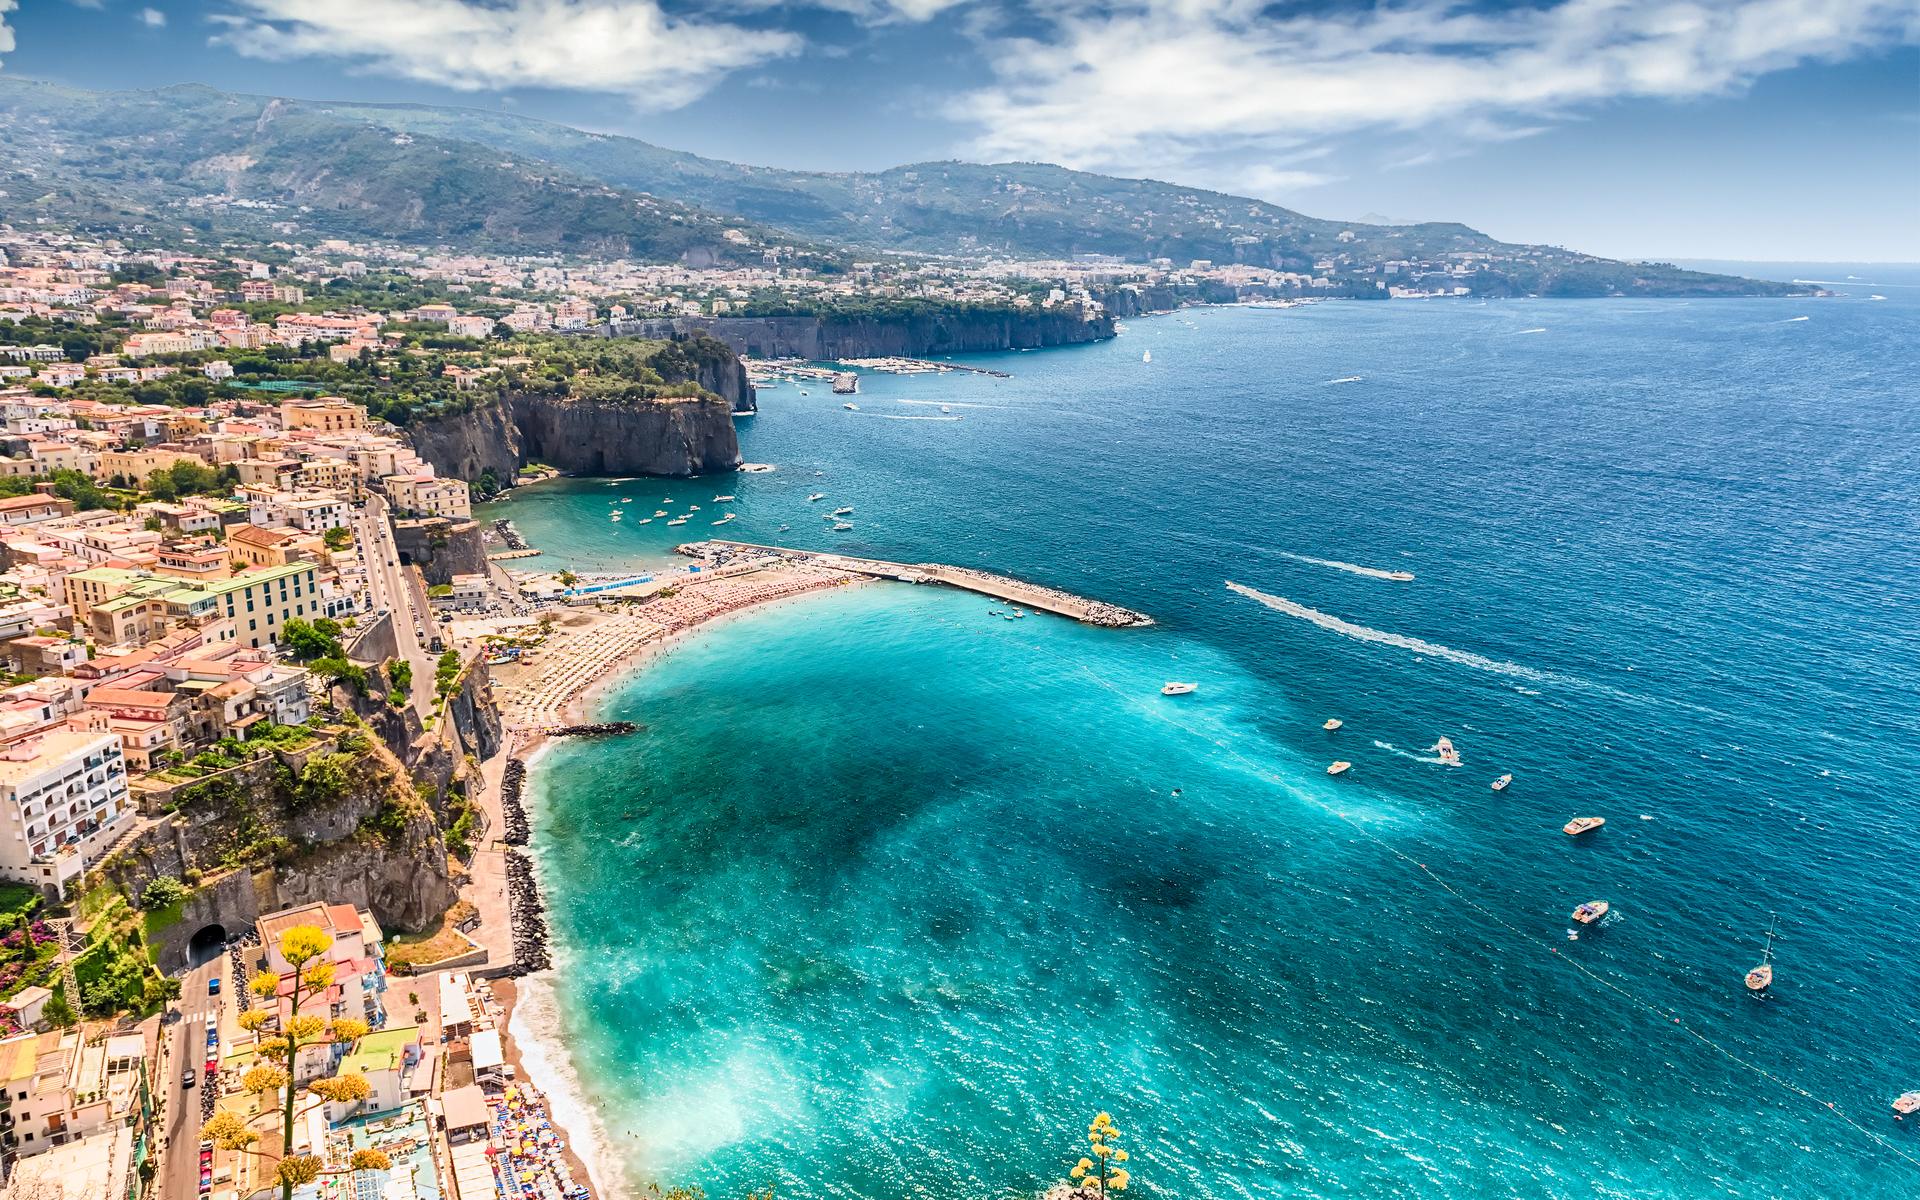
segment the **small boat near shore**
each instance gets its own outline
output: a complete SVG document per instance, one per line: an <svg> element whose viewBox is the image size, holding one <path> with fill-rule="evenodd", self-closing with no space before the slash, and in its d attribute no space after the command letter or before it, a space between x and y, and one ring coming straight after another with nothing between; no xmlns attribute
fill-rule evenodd
<svg viewBox="0 0 1920 1200"><path fill-rule="evenodd" d="M1351 762L1344 760L1336 760L1329 765L1326 772L1329 776L1339 776L1350 770L1352 766Z"/></svg>
<svg viewBox="0 0 1920 1200"><path fill-rule="evenodd" d="M1572 920L1584 925L1592 924L1605 916L1610 910L1609 901L1601 900L1582 903L1575 908L1572 913Z"/></svg>
<svg viewBox="0 0 1920 1200"><path fill-rule="evenodd" d="M1513 776L1510 773L1504 774L1493 781L1490 786L1492 790L1497 792L1505 790L1512 782Z"/></svg>
<svg viewBox="0 0 1920 1200"><path fill-rule="evenodd" d="M848 515L854 512L853 506L844 506L832 511L831 515L837 517Z"/></svg>
<svg viewBox="0 0 1920 1200"><path fill-rule="evenodd" d="M1606 824L1605 818L1594 816L1580 816L1572 819L1563 827L1563 832L1570 836L1577 836L1599 828Z"/></svg>
<svg viewBox="0 0 1920 1200"><path fill-rule="evenodd" d="M684 516L667 521L669 526L680 526L688 523L690 518Z"/></svg>
<svg viewBox="0 0 1920 1200"><path fill-rule="evenodd" d="M839 532L851 531L854 526L850 523L842 521L837 523L832 526L832 531Z"/></svg>
<svg viewBox="0 0 1920 1200"><path fill-rule="evenodd" d="M816 502L825 498L827 494L823 493L812 493L806 498L810 502Z"/></svg>
<svg viewBox="0 0 1920 1200"><path fill-rule="evenodd" d="M1343 727L1343 722L1337 718L1331 718L1324 722L1322 726L1323 730L1330 732L1336 731Z"/></svg>
<svg viewBox="0 0 1920 1200"><path fill-rule="evenodd" d="M655 518L664 517L669 515L668 510L663 509L661 510L657 510L651 515Z"/></svg>
<svg viewBox="0 0 1920 1200"><path fill-rule="evenodd" d="M1913 1091L1902 1094L1894 1100L1892 1106L1897 1120L1916 1113L1920 1111L1920 1091Z"/></svg>
<svg viewBox="0 0 1920 1200"><path fill-rule="evenodd" d="M1167 696L1173 696L1189 694L1198 690L1198 684L1189 682L1170 682L1164 684L1161 690L1161 694Z"/></svg>
<svg viewBox="0 0 1920 1200"><path fill-rule="evenodd" d="M713 499L713 503L723 503L736 501L737 497L733 495L716 495Z"/></svg>
<svg viewBox="0 0 1920 1200"><path fill-rule="evenodd" d="M859 411L858 406L852 403L843 403L843 408L849 411Z"/></svg>
<svg viewBox="0 0 1920 1200"><path fill-rule="evenodd" d="M721 518L710 523L715 526L724 525L736 519L736 514L728 513Z"/></svg>

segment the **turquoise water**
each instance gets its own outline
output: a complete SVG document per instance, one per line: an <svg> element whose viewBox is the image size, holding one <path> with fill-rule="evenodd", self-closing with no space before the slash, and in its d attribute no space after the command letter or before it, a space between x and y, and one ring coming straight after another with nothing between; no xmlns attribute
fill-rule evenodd
<svg viewBox="0 0 1920 1200"><path fill-rule="evenodd" d="M699 1183L721 1198L774 1182L784 1197L1015 1196L1062 1176L1092 1112L1107 1108L1126 1131L1139 1190L1165 1196L1901 1196L1920 1191L1920 1128L1894 1125L1887 1102L1920 1083L1912 825L1920 813L1920 620L1915 617L1920 289L1878 286L1833 300L1336 305L1289 311L1213 310L1142 320L1104 346L969 359L1015 377L867 378L853 413L818 388L769 390L741 441L777 473L699 481L569 481L527 490L499 509L564 562L609 567L662 560L679 529L606 520L620 497L739 512L733 536L998 567L1153 612L1154 630L1102 632L1043 617L1006 622L979 598L898 584L860 589L729 622L683 644L608 703L644 734L556 748L535 774L539 854L560 953L559 1016L586 1092L632 1178ZM1781 921L1773 999L1742 993L1772 911ZM825 531L809 491L855 507L851 534ZM1604 897L1615 915L1569 941L1570 908ZM1608 827L1576 842L1558 827L1577 812L1608 816ZM1422 759L1443 733L1466 759L1456 770ZM1305 559L1416 573L1398 584ZM1198 681L1194 696L1160 697L1166 679Z"/></svg>

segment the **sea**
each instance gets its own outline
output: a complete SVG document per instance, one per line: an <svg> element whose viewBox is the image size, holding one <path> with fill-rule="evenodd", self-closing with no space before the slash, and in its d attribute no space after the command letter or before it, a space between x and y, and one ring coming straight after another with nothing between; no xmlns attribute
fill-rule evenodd
<svg viewBox="0 0 1920 1200"><path fill-rule="evenodd" d="M524 565L624 572L669 564L675 541L714 536L994 569L1143 610L1153 628L1103 631L935 586L868 585L730 619L677 644L605 701L637 734L554 746L534 769L535 845L558 969L534 980L524 1035L544 1040L569 1113L617 1194L689 1183L725 1200L773 1187L781 1200L1030 1197L1068 1174L1102 1110L1121 1128L1134 1193L1167 1197L1890 1197L1920 1196L1920 1119L1894 1122L1891 1099L1920 1085L1920 509L1920 269L1814 267L1836 295L1804 299L1444 301L1207 308L1136 319L1103 344L955 360L1005 375L863 376L857 397L786 383L739 422L744 455L777 470L682 481L560 479L494 506L547 554ZM1776 983L1755 999L1743 975L1770 955ZM1596 899L1611 912L1589 927L1569 914ZM1576 839L1561 826L1581 814L1607 823ZM637 519L700 506L687 526Z"/></svg>

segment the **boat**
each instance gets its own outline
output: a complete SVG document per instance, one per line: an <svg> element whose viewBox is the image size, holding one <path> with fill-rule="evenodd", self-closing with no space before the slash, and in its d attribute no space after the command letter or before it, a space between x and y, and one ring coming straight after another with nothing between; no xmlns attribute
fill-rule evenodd
<svg viewBox="0 0 1920 1200"><path fill-rule="evenodd" d="M825 498L826 494L824 493L813 493L806 498L810 502L816 502Z"/></svg>
<svg viewBox="0 0 1920 1200"><path fill-rule="evenodd" d="M651 523L654 518L648 517L650 518L643 518L638 521L639 524Z"/></svg>
<svg viewBox="0 0 1920 1200"><path fill-rule="evenodd" d="M634 501L630 498L624 498L619 502L622 504L630 504Z"/></svg>
<svg viewBox="0 0 1920 1200"><path fill-rule="evenodd" d="M1586 902L1579 905L1573 910L1572 919L1581 924L1592 924L1607 914L1610 908L1609 902L1603 900Z"/></svg>
<svg viewBox="0 0 1920 1200"><path fill-rule="evenodd" d="M1460 765L1461 759L1456 749L1447 737L1443 736L1430 748L1436 752L1440 762L1446 765L1453 766Z"/></svg>
<svg viewBox="0 0 1920 1200"><path fill-rule="evenodd" d="M1506 789L1512 781L1513 777L1510 773L1501 776L1492 782L1490 786L1493 791L1502 791Z"/></svg>
<svg viewBox="0 0 1920 1200"><path fill-rule="evenodd" d="M853 524L846 522L839 522L832 526L832 531L839 532L849 531L853 529Z"/></svg>
<svg viewBox="0 0 1920 1200"><path fill-rule="evenodd" d="M858 406L852 403L843 403L843 408L849 411L859 411Z"/></svg>
<svg viewBox="0 0 1920 1200"><path fill-rule="evenodd" d="M1167 682L1161 689L1162 695L1173 696L1189 694L1197 691L1198 683L1182 682Z"/></svg>
<svg viewBox="0 0 1920 1200"><path fill-rule="evenodd" d="M843 516L854 512L853 506L843 506L831 512L833 516Z"/></svg>
<svg viewBox="0 0 1920 1200"><path fill-rule="evenodd" d="M713 526L723 525L736 519L735 515L729 513L719 519L712 522Z"/></svg>
<svg viewBox="0 0 1920 1200"><path fill-rule="evenodd" d="M1606 818L1590 816L1575 817L1563 827L1563 832L1571 836L1576 836L1604 826Z"/></svg>
<svg viewBox="0 0 1920 1200"><path fill-rule="evenodd" d="M679 526L688 523L689 518L683 516L669 521L669 526Z"/></svg>
<svg viewBox="0 0 1920 1200"><path fill-rule="evenodd" d="M1142 362L1145 363L1151 363L1152 359L1150 349L1143 351Z"/></svg>
<svg viewBox="0 0 1920 1200"><path fill-rule="evenodd" d="M1347 772L1353 766L1350 762L1343 760L1337 760L1330 764L1326 773L1331 776L1338 776Z"/></svg>
<svg viewBox="0 0 1920 1200"><path fill-rule="evenodd" d="M736 496L732 495L717 495L713 498L713 502L718 503L732 502L736 500Z"/></svg>
<svg viewBox="0 0 1920 1200"><path fill-rule="evenodd" d="M668 510L662 510L657 510L652 514L654 518L669 516Z"/></svg>
<svg viewBox="0 0 1920 1200"><path fill-rule="evenodd" d="M1778 915L1773 913L1768 930L1762 962L1745 974L1744 983L1748 991L1757 995L1764 993L1769 989L1773 981L1773 968L1771 964L1771 947Z"/></svg>
<svg viewBox="0 0 1920 1200"><path fill-rule="evenodd" d="M1893 1101L1893 1108L1897 1120L1920 1111L1920 1091L1913 1091L1901 1095Z"/></svg>
<svg viewBox="0 0 1920 1200"><path fill-rule="evenodd" d="M688 512L699 511L701 506L697 505L690 505L688 508Z"/></svg>
<svg viewBox="0 0 1920 1200"><path fill-rule="evenodd" d="M1323 723L1323 730L1330 732L1339 730L1343 725L1343 722L1337 718L1331 718Z"/></svg>
<svg viewBox="0 0 1920 1200"><path fill-rule="evenodd" d="M951 410L950 406L943 403L940 407L940 412L943 414L950 414Z"/></svg>

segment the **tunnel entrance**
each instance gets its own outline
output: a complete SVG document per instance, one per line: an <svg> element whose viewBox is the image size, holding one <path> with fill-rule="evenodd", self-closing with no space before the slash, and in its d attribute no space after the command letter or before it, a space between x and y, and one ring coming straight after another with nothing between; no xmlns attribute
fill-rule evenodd
<svg viewBox="0 0 1920 1200"><path fill-rule="evenodd" d="M223 952L227 936L223 926L218 924L212 924L204 927L194 934L188 945L188 968L196 967L215 959Z"/></svg>

